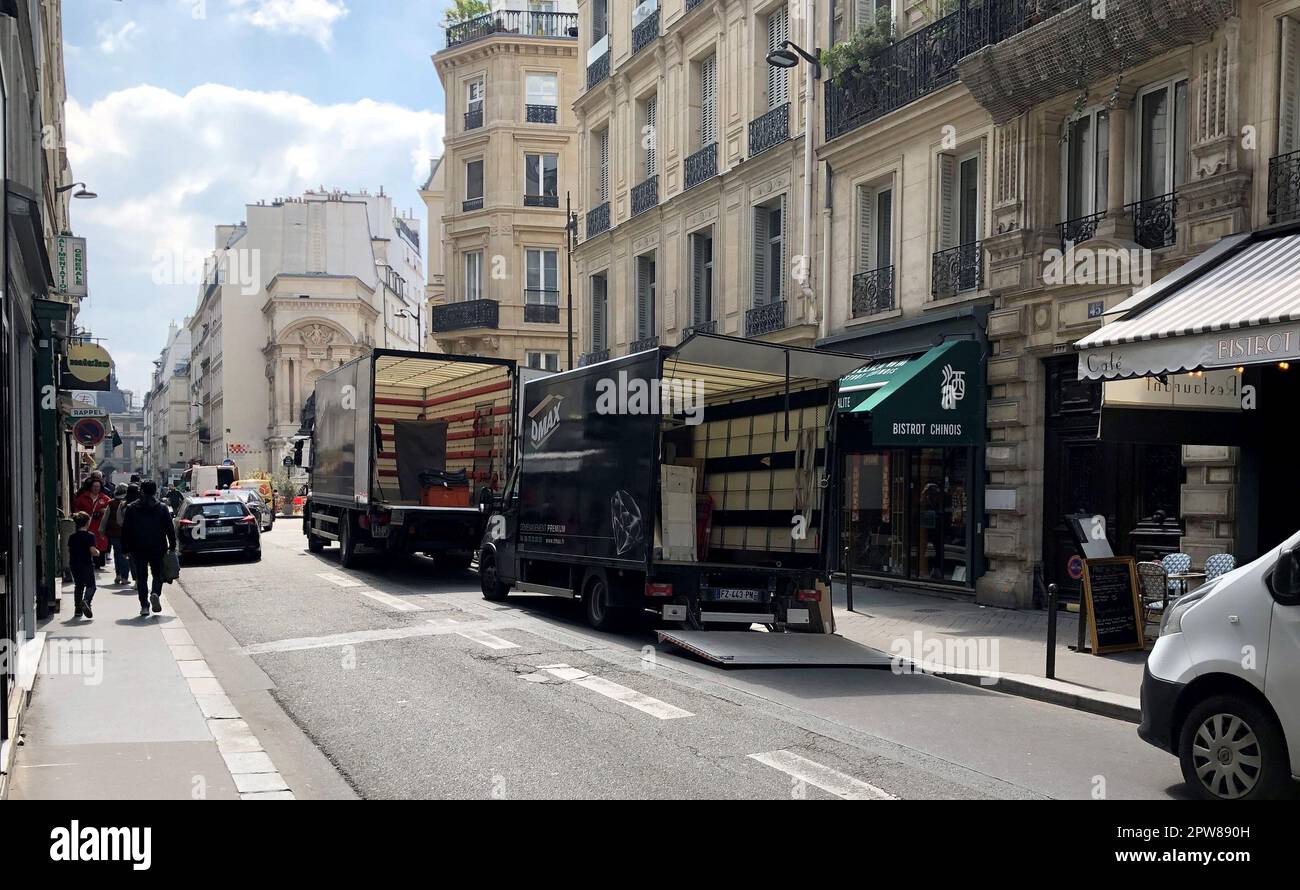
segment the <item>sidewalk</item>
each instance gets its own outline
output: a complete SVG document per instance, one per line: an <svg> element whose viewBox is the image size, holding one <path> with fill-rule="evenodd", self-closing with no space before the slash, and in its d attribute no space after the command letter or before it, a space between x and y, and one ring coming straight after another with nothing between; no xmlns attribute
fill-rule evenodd
<svg viewBox="0 0 1300 890"><path fill-rule="evenodd" d="M133 587L103 586L112 579L112 570L99 573L100 586L93 601L94 620L76 619L70 584L64 588L61 609L42 629L47 635L8 790L10 799L293 799L293 794L217 680L168 600L176 585L165 586L162 613L146 618L138 617L139 603Z"/></svg>
<svg viewBox="0 0 1300 890"><path fill-rule="evenodd" d="M1055 681L1045 678L1047 611L1022 611L979 606L970 598L908 589L868 587L859 579L854 586L854 612L847 611L845 584L836 581L832 594L837 632L847 638L890 654L922 661L925 671L1006 693L1024 696L1133 722L1140 722L1139 695L1146 652L1128 652L1102 656L1070 651L1078 632L1078 614L1060 611L1058 617Z"/></svg>

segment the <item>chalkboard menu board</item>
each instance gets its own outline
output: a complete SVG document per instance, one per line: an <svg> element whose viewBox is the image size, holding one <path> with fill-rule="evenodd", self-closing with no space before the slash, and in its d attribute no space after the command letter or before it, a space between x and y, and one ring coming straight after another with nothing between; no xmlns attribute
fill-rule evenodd
<svg viewBox="0 0 1300 890"><path fill-rule="evenodd" d="M1099 655L1119 651L1145 648L1144 624L1135 561L1131 558L1085 559L1083 583L1093 654Z"/></svg>

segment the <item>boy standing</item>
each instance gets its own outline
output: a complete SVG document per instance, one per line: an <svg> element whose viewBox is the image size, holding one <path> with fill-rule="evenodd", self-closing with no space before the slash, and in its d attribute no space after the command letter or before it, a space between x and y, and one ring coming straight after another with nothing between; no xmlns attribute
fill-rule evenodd
<svg viewBox="0 0 1300 890"><path fill-rule="evenodd" d="M91 518L85 511L74 514L74 522L76 529L69 539L69 566L75 583L74 594L75 612L73 617L93 618L91 603L96 590L95 561L99 556L99 551L95 546L96 538L87 528Z"/></svg>

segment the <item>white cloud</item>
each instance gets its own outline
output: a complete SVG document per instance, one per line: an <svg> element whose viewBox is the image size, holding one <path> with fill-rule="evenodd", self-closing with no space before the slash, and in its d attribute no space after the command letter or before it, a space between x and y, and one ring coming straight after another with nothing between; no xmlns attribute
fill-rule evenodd
<svg viewBox="0 0 1300 890"><path fill-rule="evenodd" d="M168 321L192 313L198 288L191 284L154 285L158 248L204 253L212 248L214 225L241 221L246 203L298 194L319 186L376 190L382 185L400 207L422 207L417 190L428 173L428 159L441 153L443 115L369 100L324 106L299 95L243 90L207 83L182 95L150 85L117 91L87 106L69 99L67 117L69 159L75 174L101 196L95 201L79 202L73 210L74 229L88 238L90 296L80 320L122 350L153 357L164 342ZM144 391L149 363L130 361L118 368L123 387Z"/></svg>
<svg viewBox="0 0 1300 890"><path fill-rule="evenodd" d="M109 24L101 24L97 30L98 47L103 54L110 55L120 50L128 48L134 35L140 30L135 21L128 21L115 31Z"/></svg>
<svg viewBox="0 0 1300 890"><path fill-rule="evenodd" d="M269 31L308 37L325 48L331 47L334 24L349 13L342 0L231 0L239 9L233 14L235 19Z"/></svg>

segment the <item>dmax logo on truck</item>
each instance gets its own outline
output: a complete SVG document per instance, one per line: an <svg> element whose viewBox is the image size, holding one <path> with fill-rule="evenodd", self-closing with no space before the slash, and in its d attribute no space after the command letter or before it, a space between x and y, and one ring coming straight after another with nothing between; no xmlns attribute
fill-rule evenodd
<svg viewBox="0 0 1300 890"><path fill-rule="evenodd" d="M564 397L552 394L548 396L529 413L529 435L530 443L533 447L537 447L544 443L558 427L560 422L560 407Z"/></svg>

